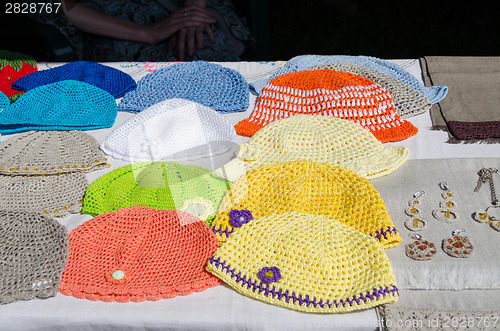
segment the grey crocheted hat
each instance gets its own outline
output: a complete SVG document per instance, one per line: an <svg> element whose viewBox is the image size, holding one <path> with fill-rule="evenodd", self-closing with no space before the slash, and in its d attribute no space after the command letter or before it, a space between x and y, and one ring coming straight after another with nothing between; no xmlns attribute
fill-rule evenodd
<svg viewBox="0 0 500 331"><path fill-rule="evenodd" d="M316 70L327 69L352 73L371 80L387 89L391 94L396 109L401 118L404 119L420 114L428 110L432 106L431 102L425 95L399 80L388 75L380 71L351 63L341 62L333 62L335 63L330 63L318 65L308 68L307 70Z"/></svg>
<svg viewBox="0 0 500 331"><path fill-rule="evenodd" d="M32 175L51 174L80 171L81 172L88 172L103 168L107 165L107 160L102 152L96 139L88 134L80 131L29 131L9 139L1 144L0 151L0 174L13 175Z"/></svg>
<svg viewBox="0 0 500 331"><path fill-rule="evenodd" d="M83 200L88 184L85 174L81 173L67 173L63 174L50 176L10 176L0 175L0 210L16 210L39 213L56 217L63 217L73 213L79 213L82 208Z"/></svg>
<svg viewBox="0 0 500 331"><path fill-rule="evenodd" d="M37 214L18 211L0 211L0 305L20 300L28 300L38 298L46 298L55 296L59 288L62 273L66 265L68 253L68 236L66 228L49 217Z"/></svg>

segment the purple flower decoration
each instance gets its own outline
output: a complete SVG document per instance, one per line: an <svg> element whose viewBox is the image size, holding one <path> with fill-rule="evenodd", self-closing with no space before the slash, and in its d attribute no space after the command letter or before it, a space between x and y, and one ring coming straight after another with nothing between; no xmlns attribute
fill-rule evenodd
<svg viewBox="0 0 500 331"><path fill-rule="evenodd" d="M281 275L280 271L278 267L264 267L258 272L258 276L264 283L268 284L270 283L279 281L281 279Z"/></svg>
<svg viewBox="0 0 500 331"><path fill-rule="evenodd" d="M238 210L234 209L229 212L229 221L232 226L236 227L240 227L244 224L248 223L249 221L254 219L253 218L252 213L248 210Z"/></svg>

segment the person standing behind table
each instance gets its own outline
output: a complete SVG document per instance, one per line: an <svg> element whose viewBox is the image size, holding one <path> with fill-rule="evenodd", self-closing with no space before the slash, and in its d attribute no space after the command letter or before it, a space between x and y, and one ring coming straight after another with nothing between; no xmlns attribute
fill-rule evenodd
<svg viewBox="0 0 500 331"><path fill-rule="evenodd" d="M194 60L217 61L240 61L239 57L246 46L253 46L254 40L247 26L234 13L231 2L227 0L61 0L62 6L59 12L30 14L31 18L38 22L56 26L70 41L79 59L100 62L123 61L175 61ZM55 4L53 0L46 1Z"/></svg>

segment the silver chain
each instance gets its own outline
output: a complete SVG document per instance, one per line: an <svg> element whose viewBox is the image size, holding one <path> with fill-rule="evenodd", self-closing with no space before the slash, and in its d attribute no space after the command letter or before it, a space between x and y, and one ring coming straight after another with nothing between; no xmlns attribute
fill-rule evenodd
<svg viewBox="0 0 500 331"><path fill-rule="evenodd" d="M481 187L483 183L489 182L490 191L491 195L492 205L497 205L499 201L498 200L495 189L493 178L493 174L497 173L499 169L493 168L482 168L482 169L478 171L479 178L476 186L474 190L476 192L478 192Z"/></svg>

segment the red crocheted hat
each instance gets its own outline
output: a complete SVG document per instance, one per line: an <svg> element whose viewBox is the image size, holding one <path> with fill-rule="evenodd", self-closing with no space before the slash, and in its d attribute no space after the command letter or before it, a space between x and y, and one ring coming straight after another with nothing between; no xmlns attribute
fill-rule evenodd
<svg viewBox="0 0 500 331"><path fill-rule="evenodd" d="M402 120L395 109L391 95L385 88L366 78L346 72L325 69L321 70L292 72L275 78L268 83L260 95L257 104L250 117L237 123L235 127L237 134L251 137L255 133L264 126L274 121L300 114L332 116L356 122L369 131L381 142L397 141L405 139L416 134L418 129L409 122Z"/></svg>
<svg viewBox="0 0 500 331"><path fill-rule="evenodd" d="M133 206L97 216L74 229L69 236L70 249L67 266L62 275L60 292L67 295L94 300L126 302L133 301L155 300L189 294L195 291L201 291L221 283L219 279L205 271L206 263L219 245L217 238L206 224L198 218L182 211L164 210L157 210L144 206Z"/></svg>
<svg viewBox="0 0 500 331"><path fill-rule="evenodd" d="M29 56L21 53L12 52L5 50L0 50L0 91L4 93L8 97L18 94L23 92L23 91L12 89L12 84L20 78L33 72L37 71L37 64L35 60Z"/></svg>

